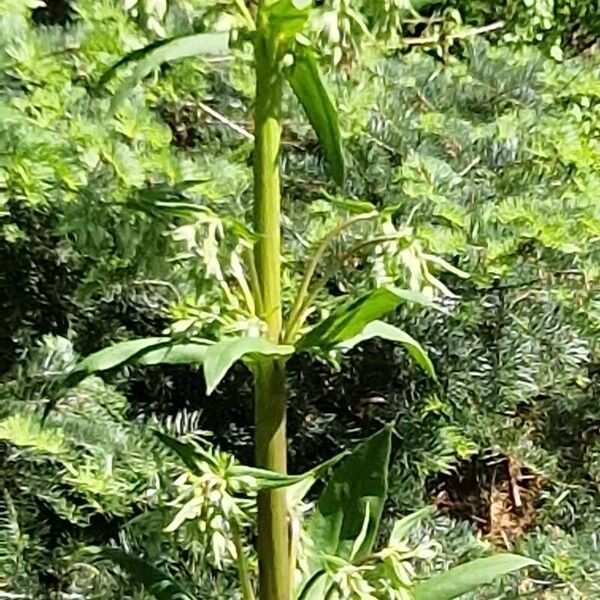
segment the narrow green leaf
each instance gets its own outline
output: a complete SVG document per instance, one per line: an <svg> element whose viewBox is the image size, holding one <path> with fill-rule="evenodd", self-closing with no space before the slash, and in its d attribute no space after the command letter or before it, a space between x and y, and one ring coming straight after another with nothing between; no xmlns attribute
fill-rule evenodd
<svg viewBox="0 0 600 600"><path fill-rule="evenodd" d="M432 363L427 353L421 345L413 338L408 334L399 328L381 321L376 320L367 324L363 331L357 335L340 343L337 347L348 350L365 341L376 337L395 342L403 345L411 356L421 367L427 374L436 379L435 371Z"/></svg>
<svg viewBox="0 0 600 600"><path fill-rule="evenodd" d="M163 63L199 55L222 55L228 52L228 42L229 34L225 31L215 33L203 33L180 36L152 43L145 47L134 51L122 58L104 73L100 80L98 85L105 85L115 74L118 68L131 62L138 62L133 72L120 87L116 93L111 104L111 113L118 107L136 84Z"/></svg>
<svg viewBox="0 0 600 600"><path fill-rule="evenodd" d="M118 549L112 548L107 548L102 551L101 556L112 561L118 565L125 571L138 583L144 586L153 596L159 600L194 600L192 595L185 590L184 588L163 572L143 560Z"/></svg>
<svg viewBox="0 0 600 600"><path fill-rule="evenodd" d="M83 371L88 374L105 371L114 368L131 360L145 351L168 344L171 340L167 337L151 337L121 342L103 349L87 357L80 362L76 369L78 371Z"/></svg>
<svg viewBox="0 0 600 600"><path fill-rule="evenodd" d="M207 350L210 346L206 344L197 343L189 342L191 343L169 344L152 350L139 356L135 362L138 364L147 366L161 364L183 364L187 365L194 364L201 364L204 360Z"/></svg>
<svg viewBox="0 0 600 600"><path fill-rule="evenodd" d="M263 338L253 337L241 337L237 338L227 339L207 348L204 363L204 372L208 395L212 393L232 365L242 358L262 355L281 356L292 354L295 349L291 346L278 345Z"/></svg>
<svg viewBox="0 0 600 600"><path fill-rule="evenodd" d="M346 211L351 214L363 214L370 213L377 209L373 203L367 201L351 199L341 196L332 196L326 193L323 193L324 198L328 200L332 204L337 207Z"/></svg>
<svg viewBox="0 0 600 600"><path fill-rule="evenodd" d="M192 473L197 475L201 473L198 464L200 458L194 447L190 444L178 440L170 436L159 431L154 431L155 435L170 449L179 456L185 465Z"/></svg>
<svg viewBox="0 0 600 600"><path fill-rule="evenodd" d="M359 534L353 543L349 559L350 561L354 560L357 554L360 550L364 542L369 531L369 523L370 517L369 504L367 500L366 505L366 510L364 511L364 515L363 524L359 533Z"/></svg>
<svg viewBox="0 0 600 600"><path fill-rule="evenodd" d="M170 337L150 337L118 343L103 349L83 359L76 368L75 372L89 374L105 371L132 362L142 365L171 364L198 364L203 362L209 344L198 342L174 343Z"/></svg>
<svg viewBox="0 0 600 600"><path fill-rule="evenodd" d="M105 71L98 80L98 88L103 87L115 76L119 68L133 62L135 62L145 57L148 53L165 45L173 41L176 37L171 38L156 40L143 47L130 52L122 57Z"/></svg>
<svg viewBox="0 0 600 600"><path fill-rule="evenodd" d="M166 337L150 337L118 343L103 349L85 358L76 366L74 370L66 375L61 384L61 388L70 388L76 386L88 375L105 371L121 366L127 363L135 363L146 366L160 364L199 364L203 362L204 357L208 343L197 342L179 343L173 343L173 339ZM50 403L45 412L45 419L54 404Z"/></svg>
<svg viewBox="0 0 600 600"><path fill-rule="evenodd" d="M527 557L511 554L501 554L475 560L451 569L418 584L411 590L415 600L451 600L473 591L484 585L489 584L499 577L524 568L537 565L536 561Z"/></svg>
<svg viewBox="0 0 600 600"><path fill-rule="evenodd" d="M302 349L319 348L325 350L330 350L340 343L359 335L369 323L391 312L403 302L416 302L426 306L431 305L430 300L422 294L408 290L402 290L394 288L379 288L365 294L357 299L334 310L331 315L316 326L298 341L297 348Z"/></svg>
<svg viewBox="0 0 600 600"><path fill-rule="evenodd" d="M194 180L184 180L172 185L162 183L151 185L134 191L127 200L126 205L133 209L142 211L153 216L178 216L189 217L200 212L206 211L206 206L190 201L186 195L187 191L211 180L209 179L196 179Z"/></svg>
<svg viewBox="0 0 600 600"><path fill-rule="evenodd" d="M309 48L299 48L294 57L294 63L286 72L286 76L318 138L328 163L333 178L341 187L345 177L345 166L337 110L327 90L315 56Z"/></svg>
<svg viewBox="0 0 600 600"><path fill-rule="evenodd" d="M345 457L347 453L343 452L324 462L302 474L294 475L288 475L264 469L239 465L232 467L230 472L234 476L247 476L252 477L256 480L258 490L273 489L292 486L312 479L313 482L328 469L333 466Z"/></svg>
<svg viewBox="0 0 600 600"><path fill-rule="evenodd" d="M310 479L314 482L317 478L344 458L348 452L342 452L302 474L294 475L283 474L269 470L241 465L234 465L229 469L228 474L233 477L251 477L256 480L258 489L272 489L292 486ZM207 462L208 455L192 443L183 442L159 431L155 431L155 435L171 450L178 455L191 472L196 474L200 473L198 465L203 462Z"/></svg>
<svg viewBox="0 0 600 600"><path fill-rule="evenodd" d="M235 477L250 477L256 480L257 485L257 489L261 490L282 488L296 484L304 480L308 476L304 474L298 475L288 475L269 470L241 465L237 465L231 468L231 474Z"/></svg>
<svg viewBox="0 0 600 600"><path fill-rule="evenodd" d="M390 546L406 540L412 529L432 513L432 507L426 507L395 521L390 535L389 542Z"/></svg>
<svg viewBox="0 0 600 600"><path fill-rule="evenodd" d="M389 460L390 456L392 428L387 425L383 430L361 443L341 464L334 472L317 504L315 511L309 520L307 526L308 535L315 553L310 575L323 567L322 554L334 556L348 560L354 552L354 559L360 560L370 553L376 538L387 492ZM369 512L367 531L361 534L366 519L365 512ZM358 547L354 547L356 541L362 534L364 538Z"/></svg>

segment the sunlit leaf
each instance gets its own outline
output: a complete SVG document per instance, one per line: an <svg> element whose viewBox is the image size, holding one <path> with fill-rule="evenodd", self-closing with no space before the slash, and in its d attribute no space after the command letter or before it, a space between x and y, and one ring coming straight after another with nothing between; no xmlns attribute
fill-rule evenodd
<svg viewBox="0 0 600 600"><path fill-rule="evenodd" d="M418 584L411 590L415 600L452 600L492 582L499 577L524 568L537 565L536 561L527 557L511 554L500 554L475 560L451 569Z"/></svg>
<svg viewBox="0 0 600 600"><path fill-rule="evenodd" d="M368 201L352 199L341 196L333 196L323 193L323 196L333 205L351 214L364 214L373 212L376 208L374 204Z"/></svg>
<svg viewBox="0 0 600 600"><path fill-rule="evenodd" d="M206 211L206 207L190 201L185 194L190 189L205 183L210 179L196 179L194 180L185 180L172 185L163 183L151 185L141 189L136 189L127 200L127 206L144 212L153 216L177 216L190 217L200 212Z"/></svg>
<svg viewBox="0 0 600 600"><path fill-rule="evenodd" d="M83 372L85 375L109 370L127 363L134 363L144 365L169 364L197 364L202 363L209 343L194 342L178 343L167 337L151 337L117 343L101 350L83 359L76 368L76 372Z"/></svg>
<svg viewBox="0 0 600 600"><path fill-rule="evenodd" d="M423 520L432 513L432 507L426 507L395 521L390 535L389 542L390 546L406 540L411 531Z"/></svg>
<svg viewBox="0 0 600 600"><path fill-rule="evenodd" d="M320 464L305 473L297 475L287 475L264 469L239 465L232 467L231 473L236 476L248 476L254 478L257 484L257 489L273 489L292 486L308 480L314 481L326 471L342 460L348 453L343 452Z"/></svg>
<svg viewBox="0 0 600 600"><path fill-rule="evenodd" d="M357 299L334 310L331 315L320 323L299 340L297 344L297 349L319 348L325 350L331 349L343 342L361 334L367 325L392 311L404 302L415 302L426 306L431 305L430 300L422 294L408 290L402 290L394 288L378 288L363 295Z"/></svg>
<svg viewBox="0 0 600 600"><path fill-rule="evenodd" d="M241 337L224 340L207 348L204 363L204 373L208 395L213 391L233 364L244 357L254 357L262 355L279 356L289 355L294 352L294 347L285 345L279 345L260 337Z"/></svg>
<svg viewBox="0 0 600 600"><path fill-rule="evenodd" d="M119 88L115 95L111 104L112 113L124 100L136 84L163 63L170 62L194 56L205 55L222 55L227 53L229 34L225 31L215 33L201 33L181 36L155 42L145 47L132 52L122 58L103 74L98 84L104 85L114 76L118 68L132 62L137 62L133 72Z"/></svg>
<svg viewBox="0 0 600 600"><path fill-rule="evenodd" d="M398 343L404 346L410 355L430 377L436 378L434 367L427 353L421 345L413 338L408 334L399 328L387 323L377 320L367 324L363 331L357 335L340 343L337 347L347 350L365 341L376 337Z"/></svg>
<svg viewBox="0 0 600 600"><path fill-rule="evenodd" d="M232 477L248 477L255 480L257 489L273 489L292 486L308 480L314 481L326 471L338 463L346 456L348 452L342 452L304 473L296 475L288 475L265 469L235 464L227 472ZM156 436L169 448L178 455L189 470L196 474L200 473L199 464L207 461L208 454L201 451L199 447L189 442L181 441L161 432L157 431Z"/></svg>
<svg viewBox="0 0 600 600"><path fill-rule="evenodd" d="M201 364L205 357L208 345L199 343L172 343L142 354L135 362L140 365L175 364L183 364L187 365L196 364Z"/></svg>
<svg viewBox="0 0 600 600"><path fill-rule="evenodd" d="M143 560L116 548L107 548L102 551L101 556L110 560L118 565L125 571L138 583L144 586L146 590L159 600L194 600L193 596L166 574Z"/></svg>
<svg viewBox="0 0 600 600"><path fill-rule="evenodd" d="M79 363L77 370L81 370L89 374L108 370L126 363L147 350L168 344L171 340L167 337L152 337L140 339L131 340L115 344L88 356Z"/></svg>
<svg viewBox="0 0 600 600"><path fill-rule="evenodd" d="M280 0L267 8L265 12L269 21L270 30L274 36L283 37L291 41L295 35L303 30L310 14L311 6L311 2L303 0Z"/></svg>
<svg viewBox="0 0 600 600"><path fill-rule="evenodd" d="M327 90L319 67L316 58L310 49L302 47L294 55L294 63L286 72L287 78L318 138L329 166L333 178L339 185L343 184L345 176L345 166L337 110Z"/></svg>
<svg viewBox="0 0 600 600"><path fill-rule="evenodd" d="M365 542L367 534L369 533L369 524L370 518L369 503L367 499L366 503L366 508L364 512L363 524L359 533L353 543L349 558L351 562L356 556Z"/></svg>
<svg viewBox="0 0 600 600"><path fill-rule="evenodd" d="M65 388L74 387L89 375L102 372L128 364L138 364L147 366L161 364L199 364L203 362L204 356L209 343L195 342L177 343L168 337L151 337L122 342L112 345L86 357L64 379L62 384ZM46 412L50 410L52 402Z"/></svg>

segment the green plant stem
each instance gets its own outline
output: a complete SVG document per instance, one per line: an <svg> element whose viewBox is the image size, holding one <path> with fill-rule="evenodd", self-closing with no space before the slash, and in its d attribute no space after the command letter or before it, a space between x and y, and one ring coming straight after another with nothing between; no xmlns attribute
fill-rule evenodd
<svg viewBox="0 0 600 600"><path fill-rule="evenodd" d="M406 238L406 233L394 233L394 234L378 236L370 239L364 240L350 247L342 256L339 261L341 265L352 256L361 250L368 247L384 243L402 240Z"/></svg>
<svg viewBox="0 0 600 600"><path fill-rule="evenodd" d="M282 320L281 297L281 256L279 156L281 141L281 102L283 78L280 68L276 42L270 34L267 20L261 15L267 0L262 0L259 6L255 39L256 82L254 172L254 226L258 239L255 245L254 254L258 282L257 299L262 300L263 317L267 326L266 337L277 343L281 335ZM281 360L264 359L255 368L255 420L256 462L259 467L283 473L287 471L286 408L285 372L284 364ZM290 600L289 556L286 489L260 491L258 499L259 596L261 600Z"/></svg>
<svg viewBox="0 0 600 600"><path fill-rule="evenodd" d="M258 544L259 566L259 595L262 600L286 600L290 598L288 523L287 495L285 488L260 491L258 498ZM285 369L280 361L265 361L255 370L256 432L256 454L258 466L282 473L286 473L287 465L286 415Z"/></svg>
<svg viewBox="0 0 600 600"><path fill-rule="evenodd" d="M344 231L356 223L361 221L370 220L378 216L379 212L375 211L369 213L357 215L349 219L338 226L328 233L318 246L306 269L286 326L286 332L284 340L290 341L296 330L297 321L301 315L303 309L305 305L310 284L319 263L329 244Z"/></svg>
<svg viewBox="0 0 600 600"><path fill-rule="evenodd" d="M312 305L318 294L332 275L341 266L353 255L364 248L381 243L404 239L404 234L394 234L392 235L381 236L368 240L364 240L356 244L346 251L338 261L336 261L335 267L329 270L324 277L320 278L311 288L306 290L298 311L293 322L290 320L286 328L285 343L293 343L295 335L303 325Z"/></svg>
<svg viewBox="0 0 600 600"><path fill-rule="evenodd" d="M246 23L251 31L255 31L255 23L253 17L251 13L246 5L245 0L235 0L235 2Z"/></svg>
<svg viewBox="0 0 600 600"><path fill-rule="evenodd" d="M243 600L255 600L255 596L251 581L250 572L244 549L244 545L242 535L238 523L233 519L231 523L232 533L236 550L237 558L237 565L242 591Z"/></svg>

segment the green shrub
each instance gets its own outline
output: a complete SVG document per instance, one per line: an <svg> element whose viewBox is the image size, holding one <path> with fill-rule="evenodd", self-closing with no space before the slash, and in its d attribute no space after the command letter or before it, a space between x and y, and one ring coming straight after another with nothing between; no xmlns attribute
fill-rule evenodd
<svg viewBox="0 0 600 600"><path fill-rule="evenodd" d="M390 227L411 226L410 240L471 274L467 281L433 268L439 279L460 297L447 301L449 313L398 311L396 322L426 345L436 366L441 386L434 385L389 344L376 341L353 351L347 364L335 374L321 358L290 364L292 464L297 472L351 444L395 417L401 442L392 460L391 510L400 514L448 486L447 475L488 456L510 457L544 483L535 498L535 520L524 534L507 540L511 547L540 558L548 570L548 589L537 597L596 596L599 586L593 549L596 525L598 346L600 315L596 295L598 283L598 61L591 49L597 31L593 3L555 4L549 29L542 19L547 4L456 3L466 26L479 26L503 18L508 26L487 36L492 42L455 40L439 62L435 44L403 48L399 37L385 56L370 48L336 80L349 163L348 204L326 182L315 138L290 99L283 158L287 219L283 224L290 276L298 274L325 231L363 200L390 211ZM22 435L29 413L43 404L19 405L14 397L39 398L46 390L30 386L17 357L28 356L43 333L67 335L83 355L117 339L159 334L170 323L220 328L216 314L232 329L249 325L217 301L220 289L206 272L205 257L191 263L212 223L235 233L249 206L249 141L199 108L200 100L249 131L252 80L244 66L209 73L201 64L179 63L141 84L114 120L106 117L110 98L96 87L98 76L122 54L162 34L142 12L128 17L118 1L73 2L70 20L59 27L40 11L32 22L27 2L7 2L0 18L0 221L1 225L3 394L11 395L3 416L13 415ZM3 475L9 495L3 502L3 571L13 592L35 596L48 588L102 598L135 593L103 566L95 580L83 563L81 548L107 541L97 530L113 532L144 507L139 477L158 451L150 441L138 448L131 437L139 425L126 422L134 411L139 420L192 405L202 409L201 426L217 431L219 441L242 457L251 457L252 399L247 375L241 369L224 382L216 402L205 398L201 374L178 366L139 372L126 394L103 391L94 418L107 422L102 432L118 431L143 459L97 495L83 478L67 483L55 460L3 444L10 466ZM379 255L338 267L342 247L333 244L321 273L329 278L319 298L324 313L343 295L404 271L405 263L389 264ZM473 523L458 508L432 526L431 535L445 545L438 567L483 552ZM62 402L50 424L78 448L82 438L70 433L73 421L82 425L76 400ZM127 531L121 543L154 558L162 547L158 524L148 541L141 530ZM156 199L210 206L208 219L156 210ZM182 31L207 8L199 3L195 12L172 13L164 22L165 34ZM229 574L201 580L211 595L233 596ZM393 13L365 14L381 31L394 26ZM169 545L166 568L192 563ZM100 409L109 396L115 403L121 429ZM421 24L404 22L404 32L414 37L431 33ZM560 40L565 59L561 65L546 57ZM478 476L482 503L491 492L485 471ZM511 581L489 594L518 597ZM97 475L99 463L77 450L77 468L92 462ZM50 482L59 486L47 499L36 494ZM222 259L237 249L217 238ZM186 189L175 189L176 182L209 179ZM82 500L74 514L66 510L74 493ZM207 28L219 17L213 12L198 23ZM425 16L447 6L440 4L420 9ZM447 12L451 33L462 26ZM370 234L366 226L343 241ZM286 281L286 296L293 299L293 281ZM69 531L56 543L56 528ZM97 513L100 525L85 524ZM26 540L15 537L17 522ZM17 569L12 556L23 556Z"/></svg>

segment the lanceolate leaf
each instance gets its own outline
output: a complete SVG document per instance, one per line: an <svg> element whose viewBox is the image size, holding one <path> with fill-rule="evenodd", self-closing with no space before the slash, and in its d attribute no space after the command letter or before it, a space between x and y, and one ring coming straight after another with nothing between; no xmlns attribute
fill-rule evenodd
<svg viewBox="0 0 600 600"><path fill-rule="evenodd" d="M242 337L224 340L207 348L204 363L204 373L208 395L213 391L233 364L242 358L260 355L282 356L291 354L295 349L291 346L278 345L263 338L253 337Z"/></svg>
<svg viewBox="0 0 600 600"><path fill-rule="evenodd" d="M135 50L127 54L121 58L108 69L104 72L98 81L98 87L104 87L115 75L120 67L143 58L150 52L159 48L173 41L174 38L165 39L157 40L141 48Z"/></svg>
<svg viewBox="0 0 600 600"><path fill-rule="evenodd" d="M344 452L337 455L302 474L296 475L287 475L264 469L239 465L234 466L231 471L234 476L248 476L252 477L256 480L258 489L262 490L267 489L273 489L285 487L289 487L310 479L314 482L318 477L345 457L348 454Z"/></svg>
<svg viewBox="0 0 600 600"><path fill-rule="evenodd" d="M305 473L297 475L287 475L264 469L239 465L235 465L230 468L229 473L232 477L250 477L256 480L258 489L272 489L292 486L310 478L313 482L327 470L343 459L348 453L343 452L320 464ZM156 435L164 444L178 455L191 472L196 474L200 473L199 463L206 462L208 456L190 443L180 441L162 432L156 431Z"/></svg>
<svg viewBox="0 0 600 600"><path fill-rule="evenodd" d="M205 206L192 202L186 195L187 191L211 180L209 179L182 180L174 185L163 183L151 185L141 189L135 190L127 200L127 206L154 216L182 216L187 217L206 210Z"/></svg>
<svg viewBox="0 0 600 600"><path fill-rule="evenodd" d="M354 450L334 472L325 489L307 526L312 552L317 553L312 561L311 575L323 567L323 561L318 555L329 555L348 560L353 553L353 560L360 560L370 553L376 538L386 495L388 479L387 475L391 445L391 427L387 426L382 431L367 439ZM360 545L354 546L359 535L363 538ZM364 514L369 511L368 521ZM366 520L366 531L362 531Z"/></svg>
<svg viewBox="0 0 600 600"><path fill-rule="evenodd" d="M114 368L131 360L145 351L168 344L171 340L167 337L150 337L118 343L103 349L87 357L79 363L77 370L85 371L88 374L105 371Z"/></svg>
<svg viewBox="0 0 600 600"><path fill-rule="evenodd" d="M294 64L286 73L287 78L296 96L300 102L319 140L333 177L338 184L342 186L345 175L345 167L337 111L327 90L315 56L308 48L301 48L294 54Z"/></svg>
<svg viewBox="0 0 600 600"><path fill-rule="evenodd" d="M406 540L411 531L415 527L432 513L432 507L426 507L395 521L389 540L389 545L392 546Z"/></svg>
<svg viewBox="0 0 600 600"><path fill-rule="evenodd" d="M202 364L207 350L210 346L206 344L196 343L177 343L159 347L141 355L135 362L141 365L172 364L183 364L187 365L194 364Z"/></svg>
<svg viewBox="0 0 600 600"><path fill-rule="evenodd" d="M111 104L111 113L118 107L137 83L163 63L199 55L221 55L228 52L228 32L219 32L217 33L201 33L171 38L160 42L156 42L135 51L122 58L105 73L100 80L100 85L103 85L114 76L118 68L131 62L138 62L133 72L121 86L115 95Z"/></svg>
<svg viewBox="0 0 600 600"><path fill-rule="evenodd" d="M65 379L63 385L67 387L75 386L88 375L105 371L118 367L127 363L135 363L144 365L169 364L197 364L203 361L207 345L200 342L176 343L169 337L150 337L118 343L103 349L83 359Z"/></svg>
<svg viewBox="0 0 600 600"><path fill-rule="evenodd" d="M337 561L342 565L351 559L359 561L371 552L377 535L387 491L387 477L391 445L391 425L359 445L334 472L317 504L315 511L307 523L309 566L298 597L304 600L320 600L327 596L327 587L330 582L327 577L328 566Z"/></svg>
<svg viewBox="0 0 600 600"><path fill-rule="evenodd" d="M208 393L212 392L233 364L243 358L253 358L260 355L283 356L291 354L295 349L291 346L277 345L263 338L247 337L227 339L215 344L196 342L174 343L172 339L167 337L155 337L128 341L113 345L89 356L83 360L69 377L74 384L86 375L111 369L129 362L145 365L168 364L204 364L204 372Z"/></svg>
<svg viewBox="0 0 600 600"><path fill-rule="evenodd" d="M397 327L378 320L376 320L367 324L361 333L351 338L340 343L337 347L347 350L365 341L376 337L402 344L411 356L430 377L436 378L434 367L427 353L417 341L405 332Z"/></svg>
<svg viewBox="0 0 600 600"><path fill-rule="evenodd" d="M145 561L118 549L110 548L102 551L102 556L116 563L124 570L138 583L144 586L146 590L159 600L194 600L193 596L189 593L179 584L167 575Z"/></svg>
<svg viewBox="0 0 600 600"><path fill-rule="evenodd" d="M144 365L169 364L193 364L202 363L209 343L196 342L174 343L170 337L150 337L118 343L103 349L83 359L76 368L76 372L82 372L89 374L109 370L124 364L133 362Z"/></svg>
<svg viewBox="0 0 600 600"><path fill-rule="evenodd" d="M418 584L411 590L415 600L451 600L457 598L493 581L498 578L509 573L531 566L536 566L537 562L530 558L512 554L501 554L475 560L451 569Z"/></svg>
<svg viewBox="0 0 600 600"><path fill-rule="evenodd" d="M392 288L380 288L367 293L355 300L334 310L330 316L320 323L297 342L297 349L319 348L325 350L331 349L343 342L361 334L367 325L392 311L403 302L417 302L424 305L431 305L427 297L417 292Z"/></svg>
<svg viewBox="0 0 600 600"><path fill-rule="evenodd" d="M155 435L169 448L180 457L185 466L194 474L200 474L200 470L198 467L198 462L202 460L192 445L188 443L182 442L170 436L159 431L155 431Z"/></svg>

